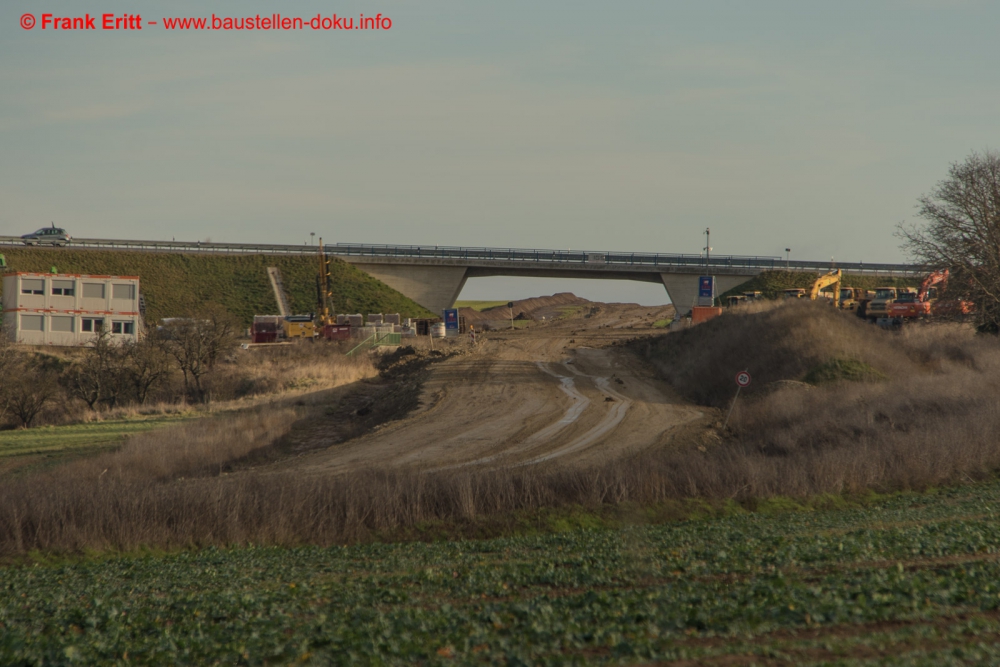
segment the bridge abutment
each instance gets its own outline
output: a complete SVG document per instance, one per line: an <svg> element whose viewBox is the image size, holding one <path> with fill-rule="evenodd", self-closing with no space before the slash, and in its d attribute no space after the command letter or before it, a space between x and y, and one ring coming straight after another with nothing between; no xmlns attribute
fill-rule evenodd
<svg viewBox="0 0 1000 667"><path fill-rule="evenodd" d="M340 257L346 261L428 309L436 315L441 316L444 309L452 307L462 290L467 279L467 266L394 264L370 261L370 258L356 257Z"/></svg>
<svg viewBox="0 0 1000 667"><path fill-rule="evenodd" d="M685 316L690 312L693 306L697 305L697 300L699 288L699 275L675 273L661 273L660 276L671 302L674 306L677 317ZM715 275L716 285L716 294L719 295L749 280L753 276L743 275Z"/></svg>

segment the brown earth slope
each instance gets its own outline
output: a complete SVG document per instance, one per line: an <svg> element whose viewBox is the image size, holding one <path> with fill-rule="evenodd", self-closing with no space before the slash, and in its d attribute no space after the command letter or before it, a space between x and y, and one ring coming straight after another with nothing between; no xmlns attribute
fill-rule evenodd
<svg viewBox="0 0 1000 667"><path fill-rule="evenodd" d="M479 465L557 463L592 463L620 453L668 444L679 431L678 427L705 420L709 412L682 399L633 353L615 344L629 338L663 332L651 324L672 314L671 307L645 307L632 304L598 304L584 301L585 309L574 296L571 302L563 297L558 304L536 304L541 308L575 306L558 319L534 322L527 330L488 332L473 344L469 337L435 343L453 356L429 366L419 392L419 406L404 418L385 424L367 435L334 444L281 465L313 473L343 472L358 468L404 465L433 470Z"/></svg>

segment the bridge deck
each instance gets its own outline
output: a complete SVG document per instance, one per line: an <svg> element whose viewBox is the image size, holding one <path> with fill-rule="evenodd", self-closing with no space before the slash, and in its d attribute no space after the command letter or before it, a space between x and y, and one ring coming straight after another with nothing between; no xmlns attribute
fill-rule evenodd
<svg viewBox="0 0 1000 667"><path fill-rule="evenodd" d="M380 263L421 264L445 264L484 268L517 265L541 269L570 269L583 272L607 273L609 269L633 272L702 272L710 270L737 273L755 273L765 270L780 270L822 272L837 268L854 273L911 275L926 273L926 267L910 264L785 260L781 257L724 255L712 256L708 261L703 255L658 253L634 253L610 251L521 249L517 248L485 248L440 246L383 245L339 243L325 247L327 254L335 256L379 259ZM233 254L315 254L317 246L295 245L99 239L72 239L68 248ZM0 236L0 245L23 245L22 239L15 236Z"/></svg>

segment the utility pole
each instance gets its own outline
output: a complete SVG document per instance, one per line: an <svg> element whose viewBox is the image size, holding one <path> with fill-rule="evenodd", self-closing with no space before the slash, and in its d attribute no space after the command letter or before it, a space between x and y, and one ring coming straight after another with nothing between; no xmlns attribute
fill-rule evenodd
<svg viewBox="0 0 1000 667"><path fill-rule="evenodd" d="M706 238L706 245L704 249L706 254L706 268L710 263L710 253L712 249L710 245L710 228L706 228L705 232Z"/></svg>
<svg viewBox="0 0 1000 667"><path fill-rule="evenodd" d="M786 255L786 271L790 270L789 269L789 260L791 248L787 248L785 249Z"/></svg>

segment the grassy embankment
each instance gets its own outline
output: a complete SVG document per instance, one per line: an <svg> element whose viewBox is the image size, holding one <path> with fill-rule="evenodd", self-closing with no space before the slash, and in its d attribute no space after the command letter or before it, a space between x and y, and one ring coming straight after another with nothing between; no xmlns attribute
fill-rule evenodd
<svg viewBox="0 0 1000 667"><path fill-rule="evenodd" d="M119 275L138 275L146 304L148 321L154 322L164 317L183 316L210 302L222 305L248 326L255 314L276 314L277 308L266 267L279 267L294 312L308 313L316 310L315 278L319 261L313 256L224 255L39 248L2 248L10 271L49 272L52 266L64 273ZM340 260L332 259L330 267L334 307L340 313L398 312L405 317L427 317L432 315L426 309L372 277Z"/></svg>

